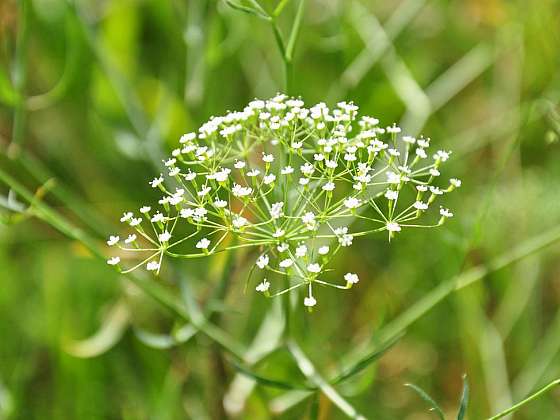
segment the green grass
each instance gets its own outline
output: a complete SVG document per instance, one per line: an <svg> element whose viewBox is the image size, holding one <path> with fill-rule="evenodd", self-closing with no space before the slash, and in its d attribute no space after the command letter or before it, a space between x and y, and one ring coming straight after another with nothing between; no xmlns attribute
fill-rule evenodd
<svg viewBox="0 0 560 420"><path fill-rule="evenodd" d="M488 418L514 406L516 419L555 418L560 412L555 384L560 376L558 290L560 222L560 80L557 69L560 52L559 1L483 1L384 1L274 1L207 1L79 2L24 0L0 5L0 234L0 418L115 418L138 419L222 418L243 407L241 418L331 418L428 419L437 417L406 383L418 384L450 419L456 417L464 372L469 377L470 393L466 419ZM210 116L241 107L254 97L268 97L285 89L309 102L351 100L386 124L400 120L406 131L428 135L435 145L456 150L448 169L463 180L463 188L447 200L456 217L438 230L405 232L389 245L384 235L360 240L358 247L340 257L362 280L349 294L321 292L321 308L310 314L297 307L290 313L290 336L284 341L281 303L243 292L247 275L243 254L214 256L205 261L174 261L168 276L156 279L141 274L120 276L104 264L104 240L123 210L153 198L147 181L160 171L161 161L183 133L194 130Z"/></svg>

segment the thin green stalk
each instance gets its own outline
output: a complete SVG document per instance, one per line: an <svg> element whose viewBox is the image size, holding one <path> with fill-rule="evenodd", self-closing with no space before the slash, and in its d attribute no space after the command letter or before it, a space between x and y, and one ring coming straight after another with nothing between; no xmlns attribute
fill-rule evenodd
<svg viewBox="0 0 560 420"><path fill-rule="evenodd" d="M488 264L474 267L446 281L434 289L430 292L401 315L382 329L380 334L382 342L398 335L452 293L483 279L488 275L512 264L522 259L538 252L551 245L560 241L560 226L559 226L528 240L522 243L509 252L503 254L495 258Z"/></svg>
<svg viewBox="0 0 560 420"><path fill-rule="evenodd" d="M488 420L496 420L504 417L518 410L523 406L528 403L538 398L546 393L551 389L556 386L560 385L560 379L556 379L558 380L553 381L525 399L514 405L508 409L487 419Z"/></svg>
<svg viewBox="0 0 560 420"><path fill-rule="evenodd" d="M29 36L30 5L29 0L20 0L18 27L16 45L16 51L13 77L14 87L17 94L14 110L14 116L11 142L8 150L8 154L11 158L15 158L20 154L24 139L26 114L25 105L24 91L27 79L27 47Z"/></svg>
<svg viewBox="0 0 560 420"><path fill-rule="evenodd" d="M346 415L351 418L363 420L365 418L348 402L318 373L315 367L296 342L292 341L288 341L288 349L296 361L300 370L306 378L321 390L326 397L330 400Z"/></svg>
<svg viewBox="0 0 560 420"><path fill-rule="evenodd" d="M237 342L222 330L211 323L204 316L194 317L177 298L161 285L146 277L140 277L131 272L125 276L141 290L179 318L191 323L201 332L213 340L238 359L242 359L246 351L245 346ZM75 226L44 203L40 201L25 187L0 168L0 181L7 185L24 199L31 204L30 212L68 237L80 242L94 255L103 260L107 259L97 242L91 238L81 229Z"/></svg>

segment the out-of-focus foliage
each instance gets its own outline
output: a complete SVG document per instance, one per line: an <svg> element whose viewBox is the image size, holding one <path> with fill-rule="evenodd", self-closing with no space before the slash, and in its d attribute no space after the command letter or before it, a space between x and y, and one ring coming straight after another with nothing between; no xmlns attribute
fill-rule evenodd
<svg viewBox="0 0 560 420"><path fill-rule="evenodd" d="M293 92L309 103L354 100L364 113L376 116L384 123L400 120L406 132L430 136L434 145L455 150L448 170L464 180L460 191L447 199L456 217L438 230L405 232L389 245L384 235L362 240L337 271L355 271L362 281L347 295L321 290L321 304L312 315L297 309L292 326L302 350L325 378L342 365L342 359L437 286L464 270L506 253L526 239L559 226L560 213L560 2L556 0L523 1L489 0L308 0L293 58ZM268 23L214 0L75 0L4 0L0 6L0 166L36 194L35 199L48 204L90 233L102 245L122 211L154 198L147 181L160 172L161 162L184 132L193 131L210 116L240 108L254 97L269 97L284 89L284 66ZM260 376L257 387L208 339L177 320L90 253L82 244L68 239L35 217L32 207L2 183L0 197L0 418L50 418L201 419L236 415L242 418L301 418L319 412L319 418L345 418L325 396L307 396L310 385L285 347L260 360L282 331L275 303L243 289L247 274L242 255L230 268L225 300L214 298L225 257L175 263L171 276L154 280L178 295L182 279L188 279L194 299L214 311L210 318L252 351L245 359ZM456 413L462 374L468 373L470 388L468 419L484 418L509 406L560 375L560 259L557 245L495 273L441 301L406 329L406 335L372 364L335 389L367 418L419 420L433 418L423 401L403 383L420 384L450 418ZM518 419L555 418L560 412L558 394L553 392L516 412ZM288 1L277 24L288 35L299 1ZM287 392L264 379L304 389ZM261 1L264 10L272 11L279 1Z"/></svg>

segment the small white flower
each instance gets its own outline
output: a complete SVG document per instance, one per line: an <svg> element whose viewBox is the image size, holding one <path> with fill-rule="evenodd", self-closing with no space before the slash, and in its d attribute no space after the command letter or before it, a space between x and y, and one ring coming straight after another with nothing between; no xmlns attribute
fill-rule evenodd
<svg viewBox="0 0 560 420"><path fill-rule="evenodd" d="M249 187L242 187L241 185L235 184L233 185L232 191L233 195L237 197L243 197L247 196L251 194L253 190Z"/></svg>
<svg viewBox="0 0 560 420"><path fill-rule="evenodd" d="M123 215L120 219L121 222L125 222L129 220L133 217L133 213L131 212L127 212L123 214Z"/></svg>
<svg viewBox="0 0 560 420"><path fill-rule="evenodd" d="M344 200L344 206L348 208L349 209L355 209L361 206L361 201L358 199L354 197L350 197L350 198Z"/></svg>
<svg viewBox="0 0 560 420"><path fill-rule="evenodd" d="M428 186L424 185L417 185L416 188L419 192L426 192L428 190Z"/></svg>
<svg viewBox="0 0 560 420"><path fill-rule="evenodd" d="M189 181L193 181L196 178L197 174L189 169L188 173L184 175L185 180Z"/></svg>
<svg viewBox="0 0 560 420"><path fill-rule="evenodd" d="M344 235L340 236L338 240L341 246L346 247L348 247L352 245L353 240L353 236L349 234L342 234Z"/></svg>
<svg viewBox="0 0 560 420"><path fill-rule="evenodd" d="M294 170L291 166L287 166L281 169L281 174L284 175L292 174L294 171Z"/></svg>
<svg viewBox="0 0 560 420"><path fill-rule="evenodd" d="M387 182L391 184L398 184L401 182L401 178L400 174L395 173L391 171L387 171L386 174L387 178Z"/></svg>
<svg viewBox="0 0 560 420"><path fill-rule="evenodd" d="M116 256L117 257L113 257L107 260L107 264L115 266L113 265L115 265L119 264L120 260L120 257Z"/></svg>
<svg viewBox="0 0 560 420"><path fill-rule="evenodd" d="M182 208L180 212L180 216L183 218L188 218L193 217L194 213L194 210L190 208Z"/></svg>
<svg viewBox="0 0 560 420"><path fill-rule="evenodd" d="M408 136L403 136L402 139L402 141L409 144L413 144L416 143L416 139L414 137Z"/></svg>
<svg viewBox="0 0 560 420"><path fill-rule="evenodd" d="M266 154L263 152L262 158L263 162L268 163L272 163L274 160L274 156L271 154Z"/></svg>
<svg viewBox="0 0 560 420"><path fill-rule="evenodd" d="M317 302L315 298L313 296L309 296L304 298L304 305L307 307L311 307L315 306Z"/></svg>
<svg viewBox="0 0 560 420"><path fill-rule="evenodd" d="M451 152L447 152L442 150L438 150L433 156L434 160L439 160L443 162L447 161L449 158Z"/></svg>
<svg viewBox="0 0 560 420"><path fill-rule="evenodd" d="M308 162L307 161L304 165L300 166L300 169L303 174L307 176L311 176L313 173L315 169L313 165Z"/></svg>
<svg viewBox="0 0 560 420"><path fill-rule="evenodd" d="M270 175L266 175L263 179L263 183L266 185L268 185L274 182L276 178L277 177L273 174L268 174Z"/></svg>
<svg viewBox="0 0 560 420"><path fill-rule="evenodd" d="M316 221L315 216L315 214L311 212L306 212L301 218L302 222L306 225L307 228L311 230L314 229Z"/></svg>
<svg viewBox="0 0 560 420"><path fill-rule="evenodd" d="M386 227L389 232L399 232L401 231L401 227L398 223L394 222L388 222L386 226Z"/></svg>
<svg viewBox="0 0 560 420"><path fill-rule="evenodd" d="M182 144L190 142L196 138L196 133L192 132L190 133L189 133L182 135L179 141Z"/></svg>
<svg viewBox="0 0 560 420"><path fill-rule="evenodd" d="M210 244L210 242L207 238L203 238L197 242L196 247L198 249L200 249L207 250Z"/></svg>
<svg viewBox="0 0 560 420"><path fill-rule="evenodd" d="M450 184L454 186L455 188L459 188L460 187L462 183L461 180L455 178L451 178L450 180Z"/></svg>
<svg viewBox="0 0 560 420"><path fill-rule="evenodd" d="M246 218L238 215L239 216L234 217L232 221L232 223L235 228L239 229L244 226L247 225L248 221Z"/></svg>
<svg viewBox="0 0 560 420"><path fill-rule="evenodd" d="M110 246L116 245L119 242L120 238L119 236L115 236L111 235L107 241L107 244Z"/></svg>
<svg viewBox="0 0 560 420"><path fill-rule="evenodd" d="M154 188L155 188L162 184L164 180L162 176L161 175L157 178L154 178L151 182L150 180L150 185Z"/></svg>
<svg viewBox="0 0 560 420"><path fill-rule="evenodd" d="M322 246L318 249L318 253L321 255L324 255L328 254L330 250L329 246Z"/></svg>
<svg viewBox="0 0 560 420"><path fill-rule="evenodd" d="M386 128L386 131L389 133L396 134L401 132L401 128L397 126L395 125L397 124L393 124L393 126L390 126Z"/></svg>
<svg viewBox="0 0 560 420"><path fill-rule="evenodd" d="M288 268L293 265L294 261L292 259L288 258L281 261L280 260L279 267L284 268Z"/></svg>
<svg viewBox="0 0 560 420"><path fill-rule="evenodd" d="M204 187L199 191L197 192L197 196L202 197L206 196L211 191L211 187Z"/></svg>
<svg viewBox="0 0 560 420"><path fill-rule="evenodd" d="M440 214L442 217L449 218L453 217L453 213L447 209L443 208L440 208Z"/></svg>
<svg viewBox="0 0 560 420"><path fill-rule="evenodd" d="M163 243L168 242L171 237L171 234L167 231L165 231L158 235L158 238L161 243Z"/></svg>
<svg viewBox="0 0 560 420"><path fill-rule="evenodd" d="M234 166L237 169L243 169L246 165L247 164L243 161L235 161Z"/></svg>
<svg viewBox="0 0 560 420"><path fill-rule="evenodd" d="M255 168L248 172L247 171L247 176L250 177L255 177L259 175L261 171Z"/></svg>
<svg viewBox="0 0 560 420"><path fill-rule="evenodd" d="M146 206L144 206L139 209L140 213L145 214L149 212L150 212L151 208L152 207Z"/></svg>
<svg viewBox="0 0 560 420"><path fill-rule="evenodd" d="M223 208L227 207L228 204L227 201L219 199L216 199L214 202L214 206L218 208Z"/></svg>
<svg viewBox="0 0 560 420"><path fill-rule="evenodd" d="M307 270L311 273L315 273L314 274L320 273L321 269L321 266L317 263L312 263L307 266Z"/></svg>
<svg viewBox="0 0 560 420"><path fill-rule="evenodd" d="M336 169L338 165L336 161L332 160L325 160L325 164L327 168L332 169Z"/></svg>
<svg viewBox="0 0 560 420"><path fill-rule="evenodd" d="M270 283L267 279L263 279L263 281L257 285L255 290L263 293L268 291L270 287Z"/></svg>
<svg viewBox="0 0 560 420"><path fill-rule="evenodd" d="M275 238L280 238L284 236L285 235L285 231L281 229L277 229L273 234L272 236Z"/></svg>
<svg viewBox="0 0 560 420"><path fill-rule="evenodd" d="M164 215L158 211L151 219L151 222L154 223L160 223L164 221L165 219Z"/></svg>
<svg viewBox="0 0 560 420"><path fill-rule="evenodd" d="M280 218L282 215L283 217L282 207L283 209L284 203L282 202L278 202L273 204L272 203L270 213L273 220Z"/></svg>
<svg viewBox="0 0 560 420"><path fill-rule="evenodd" d="M434 177L436 177L440 175L440 171L435 168L431 168L429 171L430 175Z"/></svg>
<svg viewBox="0 0 560 420"><path fill-rule="evenodd" d="M428 204L421 201L416 201L412 206L418 210L424 210L428 209Z"/></svg>
<svg viewBox="0 0 560 420"><path fill-rule="evenodd" d="M344 275L344 279L350 284L355 284L359 282L359 277L354 273L347 273Z"/></svg>
<svg viewBox="0 0 560 420"><path fill-rule="evenodd" d="M180 168L176 167L173 167L168 173L168 174L170 177L174 177L178 175L180 172Z"/></svg>
<svg viewBox="0 0 560 420"><path fill-rule="evenodd" d="M156 261L151 261L147 263L146 268L147 271L156 271L160 268L160 264Z"/></svg>
<svg viewBox="0 0 560 420"><path fill-rule="evenodd" d="M335 185L334 183L329 181L329 182L326 183L322 188L324 191L331 192L335 189Z"/></svg>
<svg viewBox="0 0 560 420"><path fill-rule="evenodd" d="M279 252L284 252L288 250L289 249L289 245L286 243L282 243L277 246L278 253Z"/></svg>
<svg viewBox="0 0 560 420"><path fill-rule="evenodd" d="M295 256L299 258L301 258L307 255L308 250L307 246L302 244L297 247L295 251Z"/></svg>
<svg viewBox="0 0 560 420"><path fill-rule="evenodd" d="M129 244L135 241L137 238L136 234L130 234L125 241L126 244Z"/></svg>
<svg viewBox="0 0 560 420"><path fill-rule="evenodd" d="M142 221L142 218L132 218L129 223L130 226L133 227L140 225Z"/></svg>
<svg viewBox="0 0 560 420"><path fill-rule="evenodd" d="M429 189L432 194L437 195L442 195L443 193L443 191L439 189L440 188L434 186L430 186Z"/></svg>
<svg viewBox="0 0 560 420"><path fill-rule="evenodd" d="M300 178L299 181L299 185L304 186L308 184L309 183L309 179L307 178Z"/></svg>
<svg viewBox="0 0 560 420"><path fill-rule="evenodd" d="M314 160L318 162L322 161L326 158L325 157L324 155L319 153L320 154L314 154Z"/></svg>
<svg viewBox="0 0 560 420"><path fill-rule="evenodd" d="M415 154L419 157L423 159L427 158L427 154L423 148L417 148L415 152Z"/></svg>
<svg viewBox="0 0 560 420"><path fill-rule="evenodd" d="M265 254L264 254L260 256L259 257L256 262L256 265L261 269L263 269L268 265L269 261L269 257Z"/></svg>
<svg viewBox="0 0 560 420"><path fill-rule="evenodd" d="M388 200L397 200L399 195L398 191L389 189L389 190L386 191L385 196Z"/></svg>

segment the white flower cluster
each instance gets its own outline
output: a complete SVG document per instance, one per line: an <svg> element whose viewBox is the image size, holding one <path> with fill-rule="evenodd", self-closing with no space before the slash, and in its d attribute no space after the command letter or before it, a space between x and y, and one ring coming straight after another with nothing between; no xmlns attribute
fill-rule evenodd
<svg viewBox="0 0 560 420"><path fill-rule="evenodd" d="M143 257L140 262L125 270L130 271L144 265L146 269L159 273L164 255L182 258L195 258L244 247L253 247L259 250L256 267L264 279L255 289L269 296L276 296L305 285L308 291L303 304L314 307L313 286L318 285L347 289L359 281L355 273L347 273L339 284L322 279L332 258L343 248L351 246L359 236L385 231L390 239L406 227L435 227L454 215L442 207L433 223L420 224L416 221L435 206L434 201L462 184L457 178L440 185L440 167L452 153L443 150L429 154L430 139L400 136L401 129L395 125L383 129L376 118L365 116L358 118L358 107L351 103L341 102L332 110L322 102L307 109L302 100L280 94L269 100L254 100L240 112L231 112L221 117L213 117L195 132L183 135L171 157L163 162L167 173L152 180L149 185L161 193L157 208L143 206L136 212L126 212L120 220L133 230L122 243L118 236L111 236L107 243ZM283 284L281 277L289 278L290 286L271 292L272 284ZM110 265L120 265L120 258L116 256L107 260Z"/></svg>

